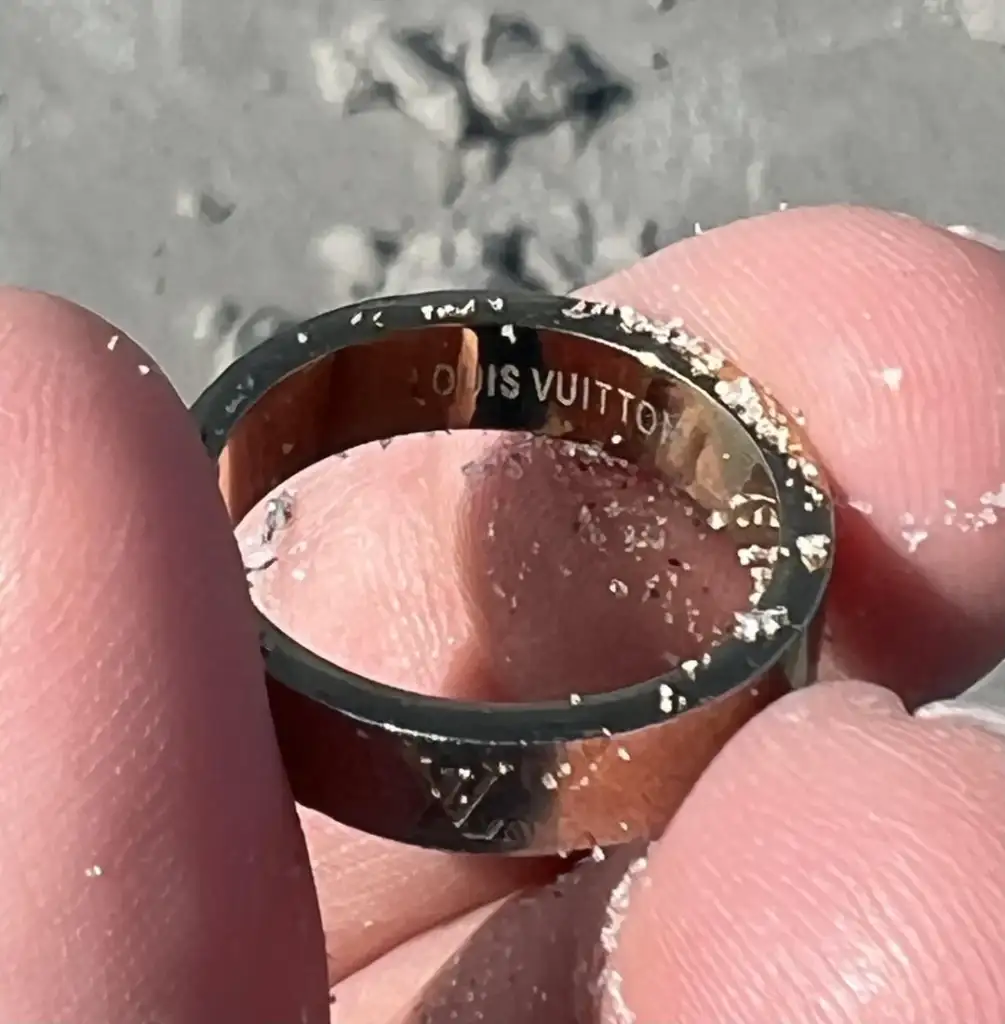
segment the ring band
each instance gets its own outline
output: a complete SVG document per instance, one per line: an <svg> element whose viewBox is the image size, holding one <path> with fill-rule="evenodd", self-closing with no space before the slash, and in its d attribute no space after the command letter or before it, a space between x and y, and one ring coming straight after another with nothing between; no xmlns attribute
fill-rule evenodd
<svg viewBox="0 0 1005 1024"><path fill-rule="evenodd" d="M751 578L750 606L736 612L732 635L664 675L620 690L537 704L495 704L454 701L408 693L358 676L310 652L259 612L271 706L284 761L296 800L356 829L407 843L452 851L516 854L564 854L660 833L692 784L731 735L776 696L809 680L818 648L820 610L834 556L833 508L826 486L792 419L709 346L676 325L655 325L630 309L551 296L500 296L486 292L429 294L380 299L329 312L274 337L234 363L211 384L193 407L207 451L219 464L221 491L235 525L283 481L329 455L403 434L469 428L524 431L597 447L636 466L681 481L711 527L729 533Z"/></svg>

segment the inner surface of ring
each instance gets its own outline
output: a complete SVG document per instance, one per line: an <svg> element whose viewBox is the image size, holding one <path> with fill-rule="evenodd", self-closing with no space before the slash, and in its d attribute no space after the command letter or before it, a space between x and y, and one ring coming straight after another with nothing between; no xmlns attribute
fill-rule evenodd
<svg viewBox="0 0 1005 1024"><path fill-rule="evenodd" d="M338 597L353 603L354 581L340 574L352 552L338 549L339 522L321 502L308 557L293 539L312 518L302 472L338 453L373 445L369 473L386 473L377 442L404 435L469 430L480 435L504 432L495 444L472 437L475 462L457 462L463 504L456 506L454 485L444 480L439 521L448 516L456 525L428 534L442 558L449 592L459 596L450 613L450 699L510 703L618 690L698 659L729 636L771 580L772 566L745 564L742 552L777 549L777 492L757 445L733 418L684 377L619 345L554 330L445 326L403 330L337 350L282 379L243 413L221 457L222 484L245 556L254 602L265 617L306 649L360 676L412 692L441 694L442 666L434 673L404 670L400 660L342 640L350 631L330 629L327 581L342 578ZM285 502L294 527L264 534L269 517ZM553 642L585 628L590 635L572 646ZM391 477L386 494L409 495L408 485ZM393 556L395 565L407 564L413 553L404 549ZM405 629L410 615L395 601L399 623ZM378 500L373 511L378 520L391 510ZM362 603L374 608L382 602L369 594Z"/></svg>
<svg viewBox="0 0 1005 1024"><path fill-rule="evenodd" d="M288 775L298 801L373 834L444 849L560 852L657 834L729 736L788 687L807 681L813 661L813 615L822 594L832 535L831 508L816 470L789 441L788 427L753 416L740 399L757 389L735 369L688 355L663 335L620 336L632 326L607 313L576 330L448 325L396 329L417 320L438 296L413 296L336 312L267 343L224 373L196 408L208 451L219 455L220 487L235 526L253 541L272 531L265 514L278 487L293 493L292 514L257 575L248 577L252 592L274 588L345 636L353 614L372 632L370 593L360 597L345 559L320 557L322 530L310 536L305 566L283 560L312 512L308 467L353 449L379 483L356 508L361 517L397 512L411 495L432 493L434 500L418 517L422 544L437 537L428 520L453 515L469 529L444 529L438 536L461 540L446 590L475 606L470 623L448 622L456 648L434 650L439 686L427 691L321 647L258 603L272 712ZM581 493L594 465L578 472L579 452L592 449L638 471L644 484L665 482L682 515L675 525L664 508L667 544L651 544L634 565L638 599L600 606L590 595L626 597L620 546L605 563L574 531ZM443 480L421 478L404 450L412 491L380 476L381 440L446 431L476 431L450 441L458 449L488 441L484 466L529 440L578 464L559 486L538 488L537 504L553 501L549 534L534 533L543 510L526 502L529 471L514 489L500 475L457 478L454 493L443 497ZM671 613L692 612L702 596L733 604L724 628L681 637ZM641 663L643 676L611 678L643 644L628 632L637 617L652 624L654 660L679 640L675 661ZM649 593L656 567L672 578L692 540L710 569L694 588L694 578ZM543 299L524 308L537 323L563 324L564 299ZM459 691L456 682L530 685L521 693ZM614 544L624 539L625 501L610 511ZM342 510L323 501L316 521L329 532ZM522 553L538 558L537 587L526 584ZM619 471L595 474L608 489L620 487ZM551 654L531 636L543 622ZM514 438L479 438L478 432L510 431ZM742 426L704 387L744 417ZM576 688L554 689L563 671ZM452 584L474 579L468 595ZM326 589L344 602L333 610Z"/></svg>
<svg viewBox="0 0 1005 1024"><path fill-rule="evenodd" d="M508 327L466 327L442 326L385 333L376 341L349 346L319 359L283 379L260 398L237 423L220 458L221 489L235 524L282 482L324 458L371 442L408 434L460 429L511 430L600 446L607 453L669 481L707 513L709 528L726 532L745 545L777 544L777 491L755 444L737 422L681 377L646 363L628 350L570 332Z"/></svg>

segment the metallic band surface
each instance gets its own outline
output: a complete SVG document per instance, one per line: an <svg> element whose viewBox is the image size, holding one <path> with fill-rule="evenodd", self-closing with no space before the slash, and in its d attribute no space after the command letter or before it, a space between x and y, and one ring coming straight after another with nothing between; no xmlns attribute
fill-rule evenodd
<svg viewBox="0 0 1005 1024"><path fill-rule="evenodd" d="M820 610L833 558L833 509L825 484L794 423L745 376L679 326L653 324L629 309L560 297L464 292L383 298L327 313L267 341L227 368L193 406L208 453L219 461L221 489L235 525L278 484L320 459L366 442L408 433L472 427L519 430L593 444L650 470L684 473L708 511L711 529L726 527L737 537L741 563L751 569L751 607L737 611L734 635L665 675L616 691L536 704L494 704L452 701L412 694L364 678L318 657L259 614L272 711L286 768L297 800L357 829L411 844L454 851L518 854L561 854L657 834L724 742L769 701L809 678L815 657ZM540 385L555 372L578 375L594 385L592 402L568 403ZM537 382L535 389L501 388L507 375Z"/></svg>

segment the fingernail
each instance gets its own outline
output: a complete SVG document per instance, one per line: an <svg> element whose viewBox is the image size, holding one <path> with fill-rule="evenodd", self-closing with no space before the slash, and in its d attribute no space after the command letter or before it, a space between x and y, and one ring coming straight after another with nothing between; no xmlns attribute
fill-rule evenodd
<svg viewBox="0 0 1005 1024"><path fill-rule="evenodd" d="M954 719L983 728L998 735L1005 736L1005 660L953 699L934 702L917 708L914 713L915 717L932 720L943 719Z"/></svg>
<svg viewBox="0 0 1005 1024"><path fill-rule="evenodd" d="M946 227L948 231L966 239L976 241L995 249L999 251L1005 251L1005 241L1002 240L991 234L966 225L953 225Z"/></svg>
<svg viewBox="0 0 1005 1024"><path fill-rule="evenodd" d="M913 715L919 719L932 720L956 721L978 727L1005 738L1005 709L986 703L980 703L974 700L957 699L935 702L918 708Z"/></svg>

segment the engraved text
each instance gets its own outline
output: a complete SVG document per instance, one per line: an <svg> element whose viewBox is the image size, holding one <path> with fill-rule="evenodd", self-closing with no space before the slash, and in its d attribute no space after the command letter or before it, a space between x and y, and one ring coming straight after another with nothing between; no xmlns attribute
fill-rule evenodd
<svg viewBox="0 0 1005 1024"><path fill-rule="evenodd" d="M491 365L477 369L474 394L485 393L486 397L516 400L530 387L539 402L550 403L604 416L611 415L627 430L637 430L647 438L658 434L661 445L670 439L675 420L668 411L659 409L652 403L625 389L574 371L520 367L514 364ZM441 362L434 368L432 382L433 392L441 397L450 397L458 389L458 374L456 366Z"/></svg>

